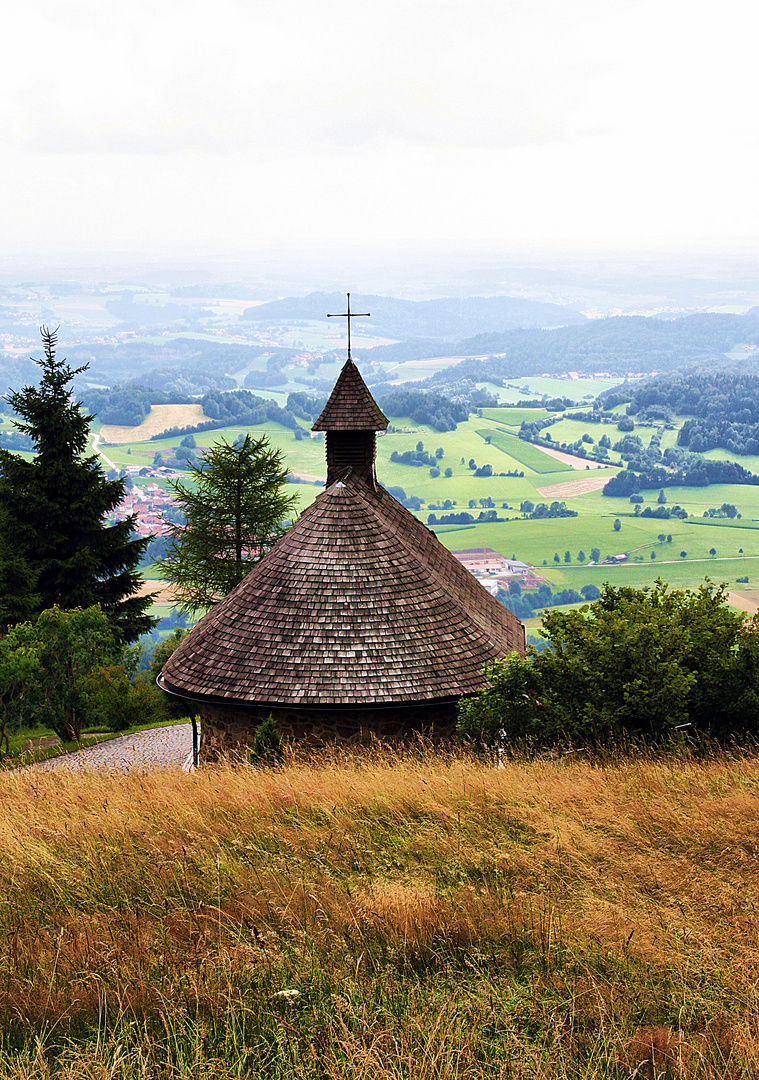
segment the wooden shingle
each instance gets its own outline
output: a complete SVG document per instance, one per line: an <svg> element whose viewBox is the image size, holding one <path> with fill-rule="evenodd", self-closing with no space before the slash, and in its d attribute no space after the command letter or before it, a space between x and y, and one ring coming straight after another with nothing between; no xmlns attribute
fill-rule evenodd
<svg viewBox="0 0 759 1080"><path fill-rule="evenodd" d="M249 575L191 631L163 668L163 683L173 692L231 702L299 705L312 707L405 704L470 694L484 686L483 666L488 662L524 648L523 625L488 593L429 530L380 486L375 490L360 480L348 478L324 491Z"/></svg>
<svg viewBox="0 0 759 1080"><path fill-rule="evenodd" d="M388 426L388 420L378 407L353 361L349 359L341 370L336 383L324 409L312 427L313 431L375 431L385 430Z"/></svg>

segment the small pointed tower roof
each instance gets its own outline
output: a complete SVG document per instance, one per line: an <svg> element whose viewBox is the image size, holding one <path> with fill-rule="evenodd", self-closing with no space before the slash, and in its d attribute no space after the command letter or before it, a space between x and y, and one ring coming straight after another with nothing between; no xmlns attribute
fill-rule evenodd
<svg viewBox="0 0 759 1080"><path fill-rule="evenodd" d="M344 365L325 407L312 427L312 431L384 431L388 426L388 420L377 405L352 359L348 359Z"/></svg>

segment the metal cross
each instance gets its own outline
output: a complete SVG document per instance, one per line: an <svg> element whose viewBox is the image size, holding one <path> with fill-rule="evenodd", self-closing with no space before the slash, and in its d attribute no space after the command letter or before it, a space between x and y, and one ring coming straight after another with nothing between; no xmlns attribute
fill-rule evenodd
<svg viewBox="0 0 759 1080"><path fill-rule="evenodd" d="M348 362L352 362L351 353L351 319L354 317L370 317L370 313L352 313L350 309L350 293L347 293L347 313L341 313L327 314L327 317L347 317L348 335Z"/></svg>

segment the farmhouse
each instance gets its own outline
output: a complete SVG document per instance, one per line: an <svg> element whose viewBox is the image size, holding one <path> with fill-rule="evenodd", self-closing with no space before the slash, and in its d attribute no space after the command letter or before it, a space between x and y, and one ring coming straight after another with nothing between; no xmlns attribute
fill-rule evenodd
<svg viewBox="0 0 759 1080"><path fill-rule="evenodd" d="M211 760L251 744L256 726L271 713L284 736L317 742L354 741L375 736L400 737L419 731L438 736L454 730L457 699L483 687L485 663L524 650L524 629L515 616L493 598L427 528L378 484L375 469L376 434L388 425L350 356L313 431L326 432L327 486L248 576L198 623L166 663L158 682L165 690L193 701L202 723L201 760Z"/></svg>

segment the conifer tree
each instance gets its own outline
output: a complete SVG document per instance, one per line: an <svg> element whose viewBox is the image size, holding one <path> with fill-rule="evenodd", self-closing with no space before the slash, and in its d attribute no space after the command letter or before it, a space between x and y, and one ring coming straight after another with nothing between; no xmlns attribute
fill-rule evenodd
<svg viewBox="0 0 759 1080"><path fill-rule="evenodd" d="M8 517L0 505L0 633L7 627L23 622L34 615L39 599L34 590L36 576L23 556L13 549L7 539L7 530L3 528L3 522Z"/></svg>
<svg viewBox="0 0 759 1080"><path fill-rule="evenodd" d="M170 524L171 536L163 566L164 577L173 583L175 596L186 612L194 613L211 606L231 591L284 532L284 523L296 504L296 497L284 493L287 474L281 451L272 447L265 436L254 441L249 434L232 445L222 441L207 450L202 466L192 466L192 487L178 480L171 483L186 518L184 525Z"/></svg>
<svg viewBox="0 0 759 1080"><path fill-rule="evenodd" d="M31 437L37 454L31 461L7 450L0 449L0 550L10 551L27 567L34 594L34 614L57 605L64 609L100 605L119 643L131 642L152 628L154 621L147 613L151 600L137 595L140 584L136 569L150 539L133 537L135 517L108 526L106 519L125 495L123 479L107 480L96 455L86 455L89 426L93 418L71 396L71 381L88 366L75 369L56 357L56 332L41 328L45 357L35 361L43 372L40 384L9 394L8 401L19 418L17 428Z"/></svg>

